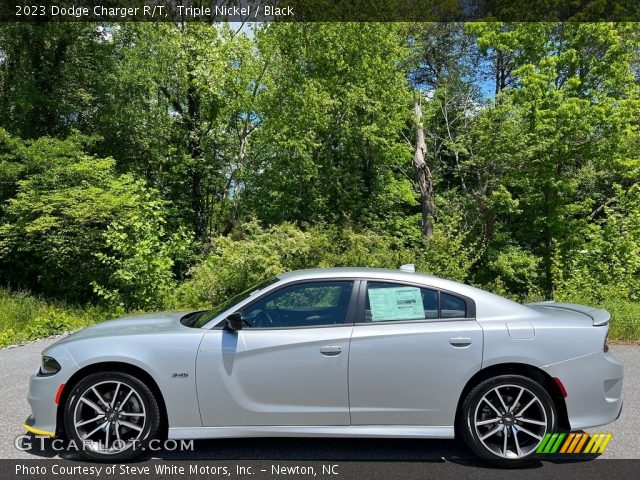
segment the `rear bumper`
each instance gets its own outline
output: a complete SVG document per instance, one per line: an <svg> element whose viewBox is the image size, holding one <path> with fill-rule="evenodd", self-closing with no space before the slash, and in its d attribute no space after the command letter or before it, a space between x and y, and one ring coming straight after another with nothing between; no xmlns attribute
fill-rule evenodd
<svg viewBox="0 0 640 480"><path fill-rule="evenodd" d="M576 430L589 428L607 424L613 422L619 417L622 407L623 366L612 354L601 352L591 354L547 366L543 369L551 376L559 378L565 387L567 392L565 400L571 429Z"/></svg>

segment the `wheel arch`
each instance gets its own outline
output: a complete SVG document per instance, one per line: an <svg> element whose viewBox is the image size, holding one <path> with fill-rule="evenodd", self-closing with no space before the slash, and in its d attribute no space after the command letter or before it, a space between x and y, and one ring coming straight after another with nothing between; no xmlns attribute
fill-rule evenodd
<svg viewBox="0 0 640 480"><path fill-rule="evenodd" d="M162 438L166 438L168 433L168 418L166 406L162 393L157 383L151 375L142 368L125 362L110 361L96 363L85 366L73 374L65 384L57 406L56 423L56 437L64 436L64 407L69 395L75 386L84 378L89 375L94 373L111 371L125 373L134 376L147 385L147 386L153 393L158 403L160 411L161 422L159 431Z"/></svg>
<svg viewBox="0 0 640 480"><path fill-rule="evenodd" d="M550 395L555 405L558 416L558 427L564 430L570 430L570 424L567 411L566 403L559 387L550 375L539 368L528 364L520 363L502 363L492 365L482 369L472 376L468 381L462 391L458 401L456 412L456 433L459 426L457 421L461 416L462 404L469 393L473 388L485 380L501 375L511 374L524 376L539 383Z"/></svg>

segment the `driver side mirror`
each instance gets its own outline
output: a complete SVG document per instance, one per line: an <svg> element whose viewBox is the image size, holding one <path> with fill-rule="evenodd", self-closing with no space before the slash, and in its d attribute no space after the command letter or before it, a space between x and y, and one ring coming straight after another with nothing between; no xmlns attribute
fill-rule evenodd
<svg viewBox="0 0 640 480"><path fill-rule="evenodd" d="M241 312L234 312L225 318L227 323L226 328L230 330L235 331L242 330L244 321Z"/></svg>

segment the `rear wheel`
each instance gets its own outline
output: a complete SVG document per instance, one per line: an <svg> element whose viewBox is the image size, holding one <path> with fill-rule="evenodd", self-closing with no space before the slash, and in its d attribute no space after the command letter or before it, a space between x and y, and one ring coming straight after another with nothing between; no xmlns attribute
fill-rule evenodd
<svg viewBox="0 0 640 480"><path fill-rule="evenodd" d="M101 372L92 374L82 380L74 387L65 404L65 432L87 458L100 461L113 461L130 459L138 455L151 439L156 438L159 429L160 415L158 404L152 392L143 382L129 374L118 372Z"/></svg>
<svg viewBox="0 0 640 480"><path fill-rule="evenodd" d="M481 458L499 466L519 466L528 461L534 456L537 448L547 432L553 432L557 427L557 415L553 401L547 391L538 383L526 377L515 375L504 375L483 381L469 393L463 403L459 425L462 436L469 447Z"/></svg>

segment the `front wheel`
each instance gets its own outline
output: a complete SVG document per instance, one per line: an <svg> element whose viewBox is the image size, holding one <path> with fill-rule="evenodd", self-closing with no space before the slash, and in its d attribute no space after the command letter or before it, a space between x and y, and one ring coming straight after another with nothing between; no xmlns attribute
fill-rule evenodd
<svg viewBox="0 0 640 480"><path fill-rule="evenodd" d="M540 384L526 377L517 375L503 375L484 381L470 391L463 403L458 426L467 445L481 458L499 466L512 467L521 465L531 459L547 432L553 432L557 426L557 415L554 403L549 394Z"/></svg>
<svg viewBox="0 0 640 480"><path fill-rule="evenodd" d="M74 387L66 402L64 411L65 431L69 437L86 457L99 461L119 461L133 458L139 454L149 441L158 435L160 420L160 414L157 401L147 385L132 375L120 372L99 372L87 376Z"/></svg>

